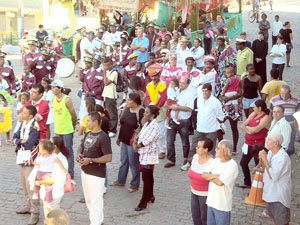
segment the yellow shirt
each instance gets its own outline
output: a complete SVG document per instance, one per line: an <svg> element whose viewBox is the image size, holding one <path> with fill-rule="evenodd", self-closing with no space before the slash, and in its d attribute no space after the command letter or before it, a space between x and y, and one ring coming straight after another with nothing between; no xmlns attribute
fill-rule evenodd
<svg viewBox="0 0 300 225"><path fill-rule="evenodd" d="M265 101L267 106L269 106L270 100L275 96L280 94L280 89L282 85L287 84L285 81L279 80L272 80L268 82L267 82L262 89L261 93L266 94L267 96L266 101Z"/></svg>
<svg viewBox="0 0 300 225"><path fill-rule="evenodd" d="M238 50L237 55L237 75L241 76L243 73L247 71L246 68L247 64L253 64L253 54L252 50L246 47L244 50Z"/></svg>
<svg viewBox="0 0 300 225"><path fill-rule="evenodd" d="M117 97L116 86L118 77L118 73L115 71L107 71L106 74L107 79L111 81L114 81L114 83L112 83L104 87L102 95L103 97L107 97L112 99L116 99Z"/></svg>

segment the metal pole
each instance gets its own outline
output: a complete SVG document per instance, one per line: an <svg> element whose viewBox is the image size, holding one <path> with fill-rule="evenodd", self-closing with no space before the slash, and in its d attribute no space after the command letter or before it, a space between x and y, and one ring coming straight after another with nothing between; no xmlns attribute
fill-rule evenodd
<svg viewBox="0 0 300 225"><path fill-rule="evenodd" d="M23 0L18 0L18 37L19 39L22 38L24 31L24 19L23 4Z"/></svg>
<svg viewBox="0 0 300 225"><path fill-rule="evenodd" d="M239 0L239 13L243 12L242 11L242 0Z"/></svg>

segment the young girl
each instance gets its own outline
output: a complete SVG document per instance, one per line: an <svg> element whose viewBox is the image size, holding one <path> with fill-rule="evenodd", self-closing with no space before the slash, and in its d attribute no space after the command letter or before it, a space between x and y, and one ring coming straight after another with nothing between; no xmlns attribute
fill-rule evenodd
<svg viewBox="0 0 300 225"><path fill-rule="evenodd" d="M67 171L64 167L61 161L57 158L57 154L55 152L54 154L55 146L50 140L45 139L40 141L39 150L39 154L37 158L36 158L33 165L38 167L34 189L33 199L38 199L38 195L40 190L40 181L49 178L52 174L54 167L54 165L56 162L64 173L67 173ZM49 204L51 204L53 200L52 191L52 185L45 185L45 192L46 190L45 198L44 200L48 203L48 207L47 207L50 212L51 208Z"/></svg>
<svg viewBox="0 0 300 225"><path fill-rule="evenodd" d="M51 89L50 84L51 82L49 78L45 77L43 78L42 79L41 84L44 88L44 92L43 99L48 103L50 110L48 116L47 123L46 121L47 131L47 139L50 139L50 125L54 123L54 118L52 102L54 95Z"/></svg>
<svg viewBox="0 0 300 225"><path fill-rule="evenodd" d="M172 78L169 83L169 86L167 92L167 105L171 106L175 104L176 106L177 102L179 93L180 92L179 87L179 80L176 78ZM170 119L171 109L168 109L167 112L167 119L166 128L168 129L172 129L170 126ZM179 111L175 111L175 117L173 121L177 124L179 125L181 123L178 121L178 117Z"/></svg>
<svg viewBox="0 0 300 225"><path fill-rule="evenodd" d="M235 75L235 71L233 67L227 67L225 70L226 75L227 79L226 80L225 85L222 92L222 97L231 97L237 94L237 93L239 89L239 79L237 75ZM232 105L234 106L235 114L234 120L236 120L239 118L238 107L238 100L230 100L225 103L226 117L230 116L229 115L230 105Z"/></svg>
<svg viewBox="0 0 300 225"><path fill-rule="evenodd" d="M8 145L12 145L12 143L10 139L10 131L12 126L11 115L12 113L9 107L8 108L8 103L11 104L13 100L12 99L8 93L8 92L1 90L0 91L0 146L2 145L1 136L2 133L6 133L6 142Z"/></svg>
<svg viewBox="0 0 300 225"><path fill-rule="evenodd" d="M29 92L31 90L32 86L32 85L36 83L36 79L34 75L31 73L31 69L30 65L25 65L23 69L24 70L24 74L22 76L22 87L21 92Z"/></svg>
<svg viewBox="0 0 300 225"><path fill-rule="evenodd" d="M24 106L25 103L29 101L30 97L29 93L27 92L21 92L23 93L19 94L18 98L18 102L16 107L17 115L19 115ZM15 127L14 132L15 134L19 129L21 124L22 123L17 120L17 123Z"/></svg>

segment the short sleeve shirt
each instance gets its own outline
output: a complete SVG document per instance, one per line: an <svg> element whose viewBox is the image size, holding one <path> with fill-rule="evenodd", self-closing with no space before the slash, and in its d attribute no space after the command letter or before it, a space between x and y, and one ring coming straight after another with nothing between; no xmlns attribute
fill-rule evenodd
<svg viewBox="0 0 300 225"><path fill-rule="evenodd" d="M88 132L82 141L81 146L83 150L83 153L84 157L89 158L97 158L101 157L105 155L112 154L111 145L111 141L107 134L103 131L98 132L100 133L96 133ZM105 178L105 174L106 170L105 167L105 163L93 163L81 167L83 171L87 174L103 178Z"/></svg>
<svg viewBox="0 0 300 225"><path fill-rule="evenodd" d="M138 39L138 37L134 38L132 44L136 45L137 46L141 46L141 47L146 49L147 50L143 52L138 50L134 50L133 53L135 53L137 56L137 62L139 62L143 63L148 61L148 50L147 52L149 45L149 39L144 36L143 36L141 40Z"/></svg>
<svg viewBox="0 0 300 225"><path fill-rule="evenodd" d="M108 85L104 87L102 95L104 97L110 98L112 99L116 99L117 97L116 86L118 77L118 73L115 71L107 71L106 74L107 79L111 81L113 81L113 83L111 83Z"/></svg>

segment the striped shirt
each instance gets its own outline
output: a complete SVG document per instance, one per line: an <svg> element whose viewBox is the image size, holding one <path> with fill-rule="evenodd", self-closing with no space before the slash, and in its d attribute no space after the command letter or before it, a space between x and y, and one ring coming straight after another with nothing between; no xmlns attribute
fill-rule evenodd
<svg viewBox="0 0 300 225"><path fill-rule="evenodd" d="M285 108L284 113L285 119L290 123L295 121L295 119L293 116L294 113L300 110L300 106L299 101L295 96L291 95L290 94L290 98L286 101L282 99L281 95L277 95L272 98L270 102L269 108L272 112L275 106L279 106L280 105Z"/></svg>

